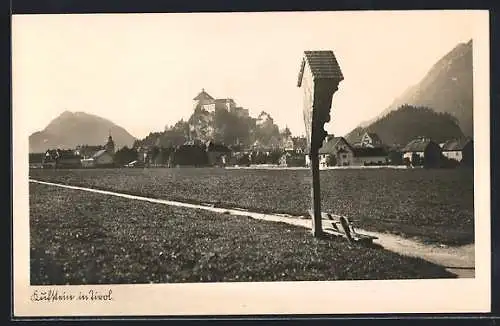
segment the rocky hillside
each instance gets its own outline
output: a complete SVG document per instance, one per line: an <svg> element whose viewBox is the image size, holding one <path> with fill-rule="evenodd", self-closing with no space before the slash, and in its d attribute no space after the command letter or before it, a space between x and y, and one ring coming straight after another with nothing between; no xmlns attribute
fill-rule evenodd
<svg viewBox="0 0 500 326"><path fill-rule="evenodd" d="M236 111L234 112L223 109L217 109L212 112L208 112L198 106L187 121L181 120L172 126L167 126L163 132L153 132L143 139L136 141L135 146L149 146L154 145L163 147L178 146L191 139L196 139L205 143L210 140L228 145L233 145L238 144L243 147L248 147L253 146L265 148L282 146L284 142L291 139L291 133L288 128L280 129L269 113L262 111L257 118L239 115Z"/></svg>
<svg viewBox="0 0 500 326"><path fill-rule="evenodd" d="M360 129L367 128L377 120L385 116L405 104L416 106L421 106L430 108L439 113L447 113L456 118L463 133L467 136L473 136L473 57L472 59L473 46L472 39L468 42L459 44L436 63L419 83L410 87L402 94L387 108L376 118L361 125ZM356 133L360 130L353 130Z"/></svg>

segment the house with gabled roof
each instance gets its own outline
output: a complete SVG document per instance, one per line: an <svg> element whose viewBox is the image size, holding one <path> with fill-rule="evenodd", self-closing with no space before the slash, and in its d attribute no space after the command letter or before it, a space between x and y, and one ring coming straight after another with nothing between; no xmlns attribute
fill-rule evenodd
<svg viewBox="0 0 500 326"><path fill-rule="evenodd" d="M331 165L342 166L348 166L352 164L354 157L354 153L353 149L350 144L346 141L344 137L336 137L333 135L328 135L325 139L321 148L319 149L318 154L320 165L320 167L333 166Z"/></svg>
<svg viewBox="0 0 500 326"><path fill-rule="evenodd" d="M307 144L307 138L302 136L297 136L299 137L292 137L293 145L295 151L300 153L304 153L306 152Z"/></svg>
<svg viewBox="0 0 500 326"><path fill-rule="evenodd" d="M83 167L111 167L114 165L115 143L110 133L107 143L103 146L97 146L87 147L87 149L91 148L98 149L92 153L92 152L86 150L82 151L83 147L77 150L77 154L78 152L81 156L81 153L85 152L85 156L81 158L81 163Z"/></svg>
<svg viewBox="0 0 500 326"><path fill-rule="evenodd" d="M473 139L466 137L462 138L449 140L441 144L440 145L443 154L446 158L451 159L468 164L473 164Z"/></svg>
<svg viewBox="0 0 500 326"><path fill-rule="evenodd" d="M291 136L289 136L287 137L282 139L280 144L282 149L286 152L290 152L295 150L295 144Z"/></svg>
<svg viewBox="0 0 500 326"><path fill-rule="evenodd" d="M361 138L359 146L362 147L369 147L374 148L379 147L383 147L383 143L379 136L376 133L372 132L365 132Z"/></svg>
<svg viewBox="0 0 500 326"><path fill-rule="evenodd" d="M381 165L387 165L389 161L388 152L385 148L381 147L354 147L353 150L354 158L352 164L360 166Z"/></svg>
<svg viewBox="0 0 500 326"><path fill-rule="evenodd" d="M411 141L402 149L403 155L403 160L408 164L415 166L419 166L423 165L429 167L435 167L439 166L441 162L442 150L440 146L429 138L425 137L417 137Z"/></svg>
<svg viewBox="0 0 500 326"><path fill-rule="evenodd" d="M372 148L370 147L354 147L349 144L344 137L336 137L332 135L328 135L325 139L321 148L320 148L318 153L320 162L320 167L335 166L356 166L379 165L384 165L388 163L388 153L385 148L381 147ZM309 158L307 157L307 163L309 163Z"/></svg>
<svg viewBox="0 0 500 326"><path fill-rule="evenodd" d="M109 166L113 165L114 160L113 156L110 152L105 149L97 152L91 157L94 161L95 166Z"/></svg>
<svg viewBox="0 0 500 326"><path fill-rule="evenodd" d="M74 150L68 149L48 149L45 153L43 160L43 167L60 168L81 168L81 156L77 154Z"/></svg>
<svg viewBox="0 0 500 326"><path fill-rule="evenodd" d="M105 147L104 145L78 145L77 147L76 145L75 153L76 153L82 157L82 159L88 159L92 157L95 153L106 148Z"/></svg>

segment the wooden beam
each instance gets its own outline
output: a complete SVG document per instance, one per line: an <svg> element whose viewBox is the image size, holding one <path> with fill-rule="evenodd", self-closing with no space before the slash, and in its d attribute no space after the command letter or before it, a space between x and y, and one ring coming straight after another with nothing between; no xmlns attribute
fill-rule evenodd
<svg viewBox="0 0 500 326"><path fill-rule="evenodd" d="M313 216L311 216L312 220L312 232L314 237L320 237L323 233L322 225L321 206L320 183L320 179L319 162L318 151L310 153L311 170L312 174L311 189L311 203Z"/></svg>

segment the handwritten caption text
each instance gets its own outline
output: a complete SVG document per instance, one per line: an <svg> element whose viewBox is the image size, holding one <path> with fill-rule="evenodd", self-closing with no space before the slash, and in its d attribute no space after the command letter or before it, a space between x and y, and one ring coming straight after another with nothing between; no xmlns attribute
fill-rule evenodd
<svg viewBox="0 0 500 326"><path fill-rule="evenodd" d="M50 289L48 290L39 290L37 289L33 291L30 300L36 302L50 302L73 301L113 301L112 290L110 289L106 291L98 291L93 289L86 291L78 291L77 293L66 291Z"/></svg>

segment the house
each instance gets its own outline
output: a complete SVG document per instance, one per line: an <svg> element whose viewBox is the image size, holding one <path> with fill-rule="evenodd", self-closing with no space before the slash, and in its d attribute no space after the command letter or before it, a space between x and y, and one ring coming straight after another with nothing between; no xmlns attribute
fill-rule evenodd
<svg viewBox="0 0 500 326"><path fill-rule="evenodd" d="M95 153L92 157L83 159L81 161L82 167L88 168L95 167L110 167L114 166L114 159L112 154L103 149Z"/></svg>
<svg viewBox="0 0 500 326"><path fill-rule="evenodd" d="M56 166L57 155L57 150L53 149L48 149L44 154L43 161L42 159L42 164L43 168L55 168Z"/></svg>
<svg viewBox="0 0 500 326"><path fill-rule="evenodd" d="M287 138L282 139L282 142L281 146L284 151L294 151L295 149L295 144L292 137L291 136L285 137Z"/></svg>
<svg viewBox="0 0 500 326"><path fill-rule="evenodd" d="M333 166L345 166L352 165L354 158L354 153L353 149L350 144L346 141L344 137L336 137L333 135L328 135L325 139L322 146L318 152L320 167ZM309 161L309 157L307 160Z"/></svg>
<svg viewBox="0 0 500 326"><path fill-rule="evenodd" d="M299 136L300 137L292 137L293 145L294 149L296 152L305 153L307 148L307 139L308 138Z"/></svg>
<svg viewBox="0 0 500 326"><path fill-rule="evenodd" d="M114 160L113 154L108 151L104 149L99 151L92 156L92 158L96 167L109 167L113 166Z"/></svg>
<svg viewBox="0 0 500 326"><path fill-rule="evenodd" d="M103 146L81 146L74 152L79 154L83 153L84 154L81 160L81 166L85 168L100 167L110 167L114 166L115 143L110 133L107 143ZM92 153L91 150L94 149L99 149Z"/></svg>
<svg viewBox="0 0 500 326"><path fill-rule="evenodd" d="M360 147L370 147L372 148L383 147L383 143L380 138L376 133L370 132L365 132L361 139L359 144L357 145Z"/></svg>
<svg viewBox="0 0 500 326"><path fill-rule="evenodd" d="M231 150L226 146L222 144L213 142L214 141L209 141L206 145L206 149L208 160L208 164L212 166L224 166L230 162L231 156Z"/></svg>
<svg viewBox="0 0 500 326"><path fill-rule="evenodd" d="M444 143L440 144L443 156L449 159L452 159L465 164L463 165L468 165L473 166L473 155L474 157L473 148L473 143L472 139L468 138L461 138L457 139L450 140Z"/></svg>
<svg viewBox="0 0 500 326"><path fill-rule="evenodd" d="M361 166L380 165L384 165L388 164L388 152L384 148L380 147L353 147L353 158L352 165Z"/></svg>
<svg viewBox="0 0 500 326"><path fill-rule="evenodd" d="M411 164L413 166L417 166L436 167L440 165L442 152L440 146L429 138L425 137L418 137L411 141L402 149L403 155L403 159L407 164Z"/></svg>
<svg viewBox="0 0 500 326"><path fill-rule="evenodd" d="M44 167L59 168L81 168L81 155L76 154L74 150L65 150L59 149L53 150L47 150L44 155L43 164Z"/></svg>
<svg viewBox="0 0 500 326"><path fill-rule="evenodd" d="M280 149L286 151L284 152L290 151L295 152L304 153L307 147L307 139L304 137L296 137L288 136L281 139Z"/></svg>
<svg viewBox="0 0 500 326"><path fill-rule="evenodd" d="M106 148L102 145L80 145L76 147L75 152L75 153L79 155L84 159L88 159L92 157L95 153Z"/></svg>
<svg viewBox="0 0 500 326"><path fill-rule="evenodd" d="M319 154L320 167L335 166L356 166L379 165L384 165L388 163L388 153L386 149L382 147L353 147L342 137L335 137L332 135L328 135L325 139L323 145L319 150ZM309 165L309 159L307 156L306 160L306 164Z"/></svg>
<svg viewBox="0 0 500 326"><path fill-rule="evenodd" d="M370 132L365 132L362 136L359 142L353 146L353 160L352 164L360 166L373 165L384 165L388 164L389 160L389 153L386 146L385 146L380 138L376 133Z"/></svg>
<svg viewBox="0 0 500 326"><path fill-rule="evenodd" d="M403 156L402 149L399 145L394 145L387 148L388 154L388 164L393 165L403 165Z"/></svg>

